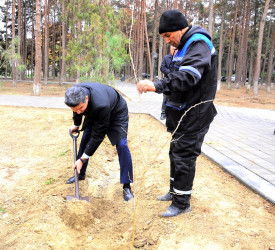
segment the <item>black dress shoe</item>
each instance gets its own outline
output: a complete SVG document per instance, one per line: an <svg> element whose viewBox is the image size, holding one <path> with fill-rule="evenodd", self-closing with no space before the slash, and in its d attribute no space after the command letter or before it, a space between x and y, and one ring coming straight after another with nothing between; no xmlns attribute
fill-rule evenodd
<svg viewBox="0 0 275 250"><path fill-rule="evenodd" d="M163 217L173 217L183 213L189 212L191 211L191 207L189 206L185 207L187 208L182 209L178 208L172 204L171 204L165 212L160 215Z"/></svg>
<svg viewBox="0 0 275 250"><path fill-rule="evenodd" d="M173 197L171 193L169 191L168 193L162 196L157 197L158 200L163 201L172 201Z"/></svg>
<svg viewBox="0 0 275 250"><path fill-rule="evenodd" d="M166 114L164 113L162 113L160 117L160 120L162 120L166 119Z"/></svg>
<svg viewBox="0 0 275 250"><path fill-rule="evenodd" d="M71 184L75 182L75 176L74 176L70 178L69 178L66 183L67 184ZM78 178L79 182L81 180L85 180L85 173L84 175L80 174L79 173Z"/></svg>
<svg viewBox="0 0 275 250"><path fill-rule="evenodd" d="M123 188L123 197L125 201L130 201L133 197L134 199L134 196L130 188Z"/></svg>

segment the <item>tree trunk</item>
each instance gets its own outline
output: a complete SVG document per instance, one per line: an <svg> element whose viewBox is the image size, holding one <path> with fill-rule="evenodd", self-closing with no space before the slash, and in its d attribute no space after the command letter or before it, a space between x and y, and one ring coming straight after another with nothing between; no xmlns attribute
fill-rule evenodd
<svg viewBox="0 0 275 250"><path fill-rule="evenodd" d="M254 52L252 47L250 53L249 69L249 73L248 82L247 90L249 91L251 87L251 85L253 78L252 74L253 74L254 57Z"/></svg>
<svg viewBox="0 0 275 250"><path fill-rule="evenodd" d="M225 63L226 67L226 72L227 80L228 88L230 88L229 75L229 60L231 52L231 48L229 43L228 50L228 52L226 58L226 65ZM228 30L228 34L231 34L231 30L229 28Z"/></svg>
<svg viewBox="0 0 275 250"><path fill-rule="evenodd" d="M41 87L41 79L42 61L41 42L41 0L36 0L36 17L35 36L35 52L36 50L35 57L35 72L34 77L33 94L36 95L40 95Z"/></svg>
<svg viewBox="0 0 275 250"><path fill-rule="evenodd" d="M21 0L17 0L18 2L18 27L17 25L18 29L18 41L17 48L18 58L19 56L17 63L18 61L18 64L17 69L19 65L21 65L22 61L21 63L21 29L22 25L21 16ZM19 72L20 79L19 77L20 81L21 79L21 72Z"/></svg>
<svg viewBox="0 0 275 250"><path fill-rule="evenodd" d="M66 35L65 46L65 50L67 47L67 45L70 41L71 40L75 39L75 33L76 13L73 11L70 12L65 9L66 13L65 14L69 17L66 20L66 24L65 26L66 30L65 31ZM71 81L75 80L75 76L74 72L70 71L69 72L69 81ZM70 37L67 37L68 31L68 25L69 27L71 22L71 27L75 27L71 29L71 32ZM69 68L73 68L74 67L73 64L74 64L73 60L71 60L68 62ZM67 65L67 63L65 60L65 65ZM65 72L67 75L66 69Z"/></svg>
<svg viewBox="0 0 275 250"><path fill-rule="evenodd" d="M160 70L161 65L163 58L163 48L165 45L165 41L162 36L159 36L159 47L158 52L159 50L158 63L158 78L161 79L162 77L162 72ZM164 5L162 4L159 9L161 14L162 13L163 13L165 9L166 9Z"/></svg>
<svg viewBox="0 0 275 250"><path fill-rule="evenodd" d="M23 2L23 12L24 18L22 28L23 26L23 31L22 38L23 42L22 47L22 60L25 67L26 68L22 71L21 78L23 80L27 79L26 78L27 70L28 69L27 62L27 29L26 6L26 2Z"/></svg>
<svg viewBox="0 0 275 250"><path fill-rule="evenodd" d="M244 35L243 48L244 46L243 53L243 74L242 78L246 81L247 77L247 65L248 67L247 58L247 53L248 39L249 29L250 17L251 11L250 4L250 0L248 0L247 3L246 21L244 33L245 33Z"/></svg>
<svg viewBox="0 0 275 250"><path fill-rule="evenodd" d="M44 59L45 43L44 44L45 40L43 39L41 41L41 45L42 61L42 71L43 75L42 78L44 78L44 67L45 69ZM43 19L43 14L41 9L41 38L43 38L45 37L45 29L42 21Z"/></svg>
<svg viewBox="0 0 275 250"><path fill-rule="evenodd" d="M176 0L174 0L174 9L178 9L178 1Z"/></svg>
<svg viewBox="0 0 275 250"><path fill-rule="evenodd" d="M158 77L159 79L162 78L162 71L161 73L160 68L163 58L163 52L162 52L163 50L164 40L162 36L159 36L159 51L158 66Z"/></svg>
<svg viewBox="0 0 275 250"><path fill-rule="evenodd" d="M8 49L8 31L7 33L8 27L8 16L9 10L8 12L9 8L9 0L6 0L6 29L5 40L6 38L5 45L6 52ZM9 62L7 60L5 70L5 79L7 79L8 71Z"/></svg>
<svg viewBox="0 0 275 250"><path fill-rule="evenodd" d="M140 31L139 33L140 37L139 50L139 54L138 59L139 57L138 64L138 73L137 71L138 77L142 78L143 69L144 57L144 35L145 19L144 21L145 13L145 0L141 0L141 11L140 16L141 14Z"/></svg>
<svg viewBox="0 0 275 250"><path fill-rule="evenodd" d="M65 70L66 64L66 22L65 24L66 17L66 13L65 4L63 0L62 2L62 17L63 15L62 22L62 52L61 69L60 76L59 85L63 85L63 84L66 80L66 74Z"/></svg>
<svg viewBox="0 0 275 250"><path fill-rule="evenodd" d="M214 10L213 5L213 0L209 0L209 18L208 27L208 31L212 39L213 35L213 8Z"/></svg>
<svg viewBox="0 0 275 250"><path fill-rule="evenodd" d="M245 31L244 33L245 25L246 10L247 6L245 0L243 4L246 5L242 8L242 24L240 28L239 43L238 50L238 54L236 66L236 75L235 84L235 88L239 88L243 80L244 80L245 83L245 79L242 79L243 61L244 43L244 37Z"/></svg>
<svg viewBox="0 0 275 250"><path fill-rule="evenodd" d="M49 59L49 35L48 26L49 28L48 21L48 0L45 0L45 7L44 11L45 23L44 43L44 84L47 84L48 78Z"/></svg>
<svg viewBox="0 0 275 250"><path fill-rule="evenodd" d="M267 36L266 41L267 41L266 43L266 47L264 55L262 70L261 69L262 75L261 73L262 77L262 83L263 83L265 82L264 71L265 73L266 66L266 62L268 57L269 51L269 43L271 30L272 22L269 22L269 24ZM263 84L261 86L261 90L263 86Z"/></svg>
<svg viewBox="0 0 275 250"><path fill-rule="evenodd" d="M33 81L34 63L34 38L35 40L34 35L35 37L34 30L34 0L32 0L32 34L31 49L31 78Z"/></svg>
<svg viewBox="0 0 275 250"><path fill-rule="evenodd" d="M274 61L273 54L274 56L274 51L275 35L275 25L273 22L273 32L271 41L271 45L269 53L268 63L267 78L266 85L267 93L271 93L271 78L274 66L273 59Z"/></svg>
<svg viewBox="0 0 275 250"><path fill-rule="evenodd" d="M55 19L56 11L55 13L56 4L55 2L54 7L53 22L53 26L52 33L53 31L52 38L52 77L54 81L55 79L55 71L56 55L56 34L55 27L56 29L55 23Z"/></svg>
<svg viewBox="0 0 275 250"><path fill-rule="evenodd" d="M13 83L13 87L16 88L17 86L17 62L15 52L15 0L13 0L12 3L12 71Z"/></svg>
<svg viewBox="0 0 275 250"><path fill-rule="evenodd" d="M223 51L224 41L225 35L223 34L224 32L224 8L222 11L221 26L220 33L219 48L218 65L218 76L217 87L217 91L220 91L221 87L221 71L222 63Z"/></svg>
<svg viewBox="0 0 275 250"><path fill-rule="evenodd" d="M152 56L151 54L152 70L153 74L151 75L150 76L150 80L153 80L155 71L156 54L156 43L157 31L157 27L158 11L158 0L155 0L155 8L154 13L153 30L152 47Z"/></svg>
<svg viewBox="0 0 275 250"><path fill-rule="evenodd" d="M77 40L79 41L81 40L82 26L82 21L79 16L81 13L81 1L79 1L78 4L78 10L77 27ZM80 83L80 70L81 58L81 54L79 54L77 62L78 62L76 81L76 84ZM102 72L103 74L105 73L103 72Z"/></svg>
<svg viewBox="0 0 275 250"><path fill-rule="evenodd" d="M134 60L133 56L134 56L132 52L133 52L133 46L135 45L131 44L131 40L133 41L132 37L133 29L134 16L134 12L132 9L131 18L131 25L129 35L129 42L128 40L129 48L129 52L131 63L130 71L130 75L134 75L135 82L137 82L136 68L135 67ZM124 76L126 76L125 73Z"/></svg>
<svg viewBox="0 0 275 250"><path fill-rule="evenodd" d="M140 76L138 72L139 64L139 58L140 42L140 38L141 34L140 30L141 24L141 13L140 15L141 9L141 2L139 1L137 1L136 11L135 16L137 16L137 20L135 23L133 35L134 35L133 38L134 43L133 44L133 49L132 51L136 53L133 53L134 63L135 70L137 78L141 77Z"/></svg>
<svg viewBox="0 0 275 250"><path fill-rule="evenodd" d="M254 76L253 83L254 81L254 95L258 95L258 80L260 71L261 55L262 46L263 36L265 21L269 5L270 0L266 0L265 3L264 12L262 16L260 24L259 35L257 51L256 63L255 67Z"/></svg>
<svg viewBox="0 0 275 250"><path fill-rule="evenodd" d="M229 90L231 88L231 84L232 68L234 60L234 52L235 38L236 28L237 18L238 10L239 0L236 0L235 14L233 24L233 28L231 42L231 48L229 60L229 64L228 77L230 79L226 79L228 80L228 86Z"/></svg>
<svg viewBox="0 0 275 250"><path fill-rule="evenodd" d="M149 66L150 78L150 80L153 74L153 72L152 68L151 59L150 48L148 35L147 28L146 15L144 10L144 25L145 33L147 48L147 57Z"/></svg>

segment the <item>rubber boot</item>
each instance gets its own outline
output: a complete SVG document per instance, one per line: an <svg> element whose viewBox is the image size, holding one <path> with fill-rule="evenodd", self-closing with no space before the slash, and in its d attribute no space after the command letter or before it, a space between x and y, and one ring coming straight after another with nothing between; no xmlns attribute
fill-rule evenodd
<svg viewBox="0 0 275 250"><path fill-rule="evenodd" d="M181 209L177 207L172 204L171 204L165 212L160 215L163 217L174 217L179 215L183 213L189 212L191 211L191 207L189 206L188 206L185 208Z"/></svg>
<svg viewBox="0 0 275 250"><path fill-rule="evenodd" d="M169 191L168 193L162 196L157 197L158 200L163 201L172 201L173 197L171 193Z"/></svg>

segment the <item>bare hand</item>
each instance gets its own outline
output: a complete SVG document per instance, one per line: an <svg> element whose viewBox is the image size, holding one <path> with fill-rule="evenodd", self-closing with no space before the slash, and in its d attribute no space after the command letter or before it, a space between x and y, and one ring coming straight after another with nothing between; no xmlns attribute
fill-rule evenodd
<svg viewBox="0 0 275 250"><path fill-rule="evenodd" d="M80 171L83 165L82 161L80 159L76 161L73 167L74 170L76 168L79 175L80 173Z"/></svg>
<svg viewBox="0 0 275 250"><path fill-rule="evenodd" d="M79 130L79 127L74 125L73 124L70 128L71 132L74 133Z"/></svg>
<svg viewBox="0 0 275 250"><path fill-rule="evenodd" d="M142 80L138 82L137 85L137 89L140 94L145 93L148 91L153 92L157 91L156 90L155 86L154 86L153 82L152 82L149 80Z"/></svg>

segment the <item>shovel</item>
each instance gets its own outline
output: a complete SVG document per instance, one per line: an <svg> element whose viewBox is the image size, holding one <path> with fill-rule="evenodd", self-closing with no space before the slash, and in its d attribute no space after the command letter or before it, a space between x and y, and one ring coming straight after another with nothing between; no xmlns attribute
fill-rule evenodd
<svg viewBox="0 0 275 250"><path fill-rule="evenodd" d="M86 200L87 202L91 202L90 201L89 197L81 197L79 194L79 186L78 173L76 168L74 169L75 179L75 196L66 196L66 200L78 199L79 200ZM76 134L78 135L73 135L73 134L69 128L69 133L70 135L73 139L74 157L74 162L76 162L77 154L77 139L80 133L80 131L76 131Z"/></svg>

